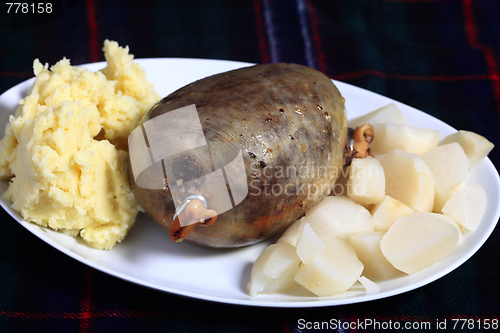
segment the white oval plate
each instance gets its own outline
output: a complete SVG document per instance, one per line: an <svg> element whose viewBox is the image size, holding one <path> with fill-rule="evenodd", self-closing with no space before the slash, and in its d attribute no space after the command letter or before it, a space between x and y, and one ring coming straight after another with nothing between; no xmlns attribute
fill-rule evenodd
<svg viewBox="0 0 500 333"><path fill-rule="evenodd" d="M71 257L98 270L128 281L158 290L200 299L240 305L275 307L313 307L337 305L361 302L393 296L425 285L447 274L462 264L476 252L492 233L500 215L500 183L498 173L490 160L486 159L471 172L469 179L482 185L488 195L487 211L478 229L464 237L463 243L443 261L417 274L379 283L382 292L367 296L362 287L356 285L348 293L338 296L321 298L298 291L279 295L268 295L252 298L247 294L246 287L253 262L271 241L264 242L248 247L231 250L221 250L197 247L188 243L175 243L170 240L168 233L144 214L140 216L124 241L108 251L101 251L90 248L80 240L24 221L20 214L12 209L9 202L1 198L1 206L20 224L48 244ZM179 88L195 80L217 73L251 65L247 63L212 60L170 58L166 59L141 59L137 60L145 69L148 77L162 97ZM437 129L443 137L455 131L452 127L425 113L380 95L342 82L334 81L345 99L349 118L356 117L392 102L396 103L405 116L407 124ZM35 79L30 79L12 88L0 96L0 129L4 128L10 114L14 112L19 100L25 96ZM84 66L92 70L104 68L104 62ZM7 189L8 181L0 181L0 195Z"/></svg>

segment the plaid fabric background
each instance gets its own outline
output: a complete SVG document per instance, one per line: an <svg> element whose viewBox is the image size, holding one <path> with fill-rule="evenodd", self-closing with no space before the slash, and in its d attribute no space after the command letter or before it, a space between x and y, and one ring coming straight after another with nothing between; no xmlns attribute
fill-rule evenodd
<svg viewBox="0 0 500 333"><path fill-rule="evenodd" d="M66 14L52 21L13 33L2 6L0 17L0 93L32 76L32 62L34 58L53 64L64 56L79 64L103 60L101 48L104 39L116 40L122 45L129 45L136 58L153 57L208 58L262 63L283 61L303 64L315 67L331 77L387 96L422 110L458 128L479 132L497 145L489 157L500 168L500 2L496 0L282 0L81 0ZM500 234L498 227L482 248L461 267L430 285L391 298L353 305L307 309L282 309L245 307L206 302L158 292L120 280L85 266L50 247L26 231L2 210L0 238L0 332L302 332L298 320L314 321L376 319L381 321L418 322L460 318L475 319L500 318L500 289L499 284ZM342 332L362 332L364 329L347 329Z"/></svg>

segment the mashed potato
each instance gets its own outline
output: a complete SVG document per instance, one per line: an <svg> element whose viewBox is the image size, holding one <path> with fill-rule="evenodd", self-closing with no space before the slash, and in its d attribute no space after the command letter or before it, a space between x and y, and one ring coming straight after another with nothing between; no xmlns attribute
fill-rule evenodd
<svg viewBox="0 0 500 333"><path fill-rule="evenodd" d="M20 101L20 106L7 125L4 138L0 142L0 178L12 180L3 197L12 202L12 207L21 213L25 220L76 236L80 235L88 244L98 249L109 249L124 239L138 212L142 209L135 199L129 184L127 166L128 162L127 139L130 132L137 126L140 119L160 98L146 78L145 73L141 66L133 62L133 56L128 54L128 48L122 48L115 42L105 41L104 48L107 67L100 71L94 72L70 65L69 60L63 59L50 68L41 64L38 60L34 61L35 82L28 96Z"/></svg>

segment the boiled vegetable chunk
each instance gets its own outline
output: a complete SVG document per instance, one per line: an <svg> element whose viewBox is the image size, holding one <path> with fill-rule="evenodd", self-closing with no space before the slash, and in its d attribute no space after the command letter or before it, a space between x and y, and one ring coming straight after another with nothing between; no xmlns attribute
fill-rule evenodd
<svg viewBox="0 0 500 333"><path fill-rule="evenodd" d="M442 210L445 215L449 216L459 223L464 228L469 231L475 230L478 226L482 219L486 210L487 198L484 189L478 184L471 182L466 182L458 185L453 189L451 191L451 196L444 206Z"/></svg>
<svg viewBox="0 0 500 333"><path fill-rule="evenodd" d="M379 293L381 290L380 286L379 286L374 282L370 280L364 276L360 276L358 279L358 281L362 284L366 291L366 295L370 295Z"/></svg>
<svg viewBox="0 0 500 333"><path fill-rule="evenodd" d="M413 154L396 149L377 157L384 170L386 182L386 194L412 208L418 211L432 211L434 204L435 187L432 172L424 161L414 154Z"/></svg>
<svg viewBox="0 0 500 333"><path fill-rule="evenodd" d="M458 244L462 244L461 243L463 239L463 234L461 225L457 223L454 219L446 215L438 213L431 213L433 216L439 218L455 227L457 229L459 236L458 240Z"/></svg>
<svg viewBox="0 0 500 333"><path fill-rule="evenodd" d="M318 296L328 296L344 292L350 288L357 280L360 276L364 266L358 258L354 249L347 241L333 237L321 238L325 246L325 250L316 256L313 261L308 264L301 264L295 276L295 281L309 290Z"/></svg>
<svg viewBox="0 0 500 333"><path fill-rule="evenodd" d="M353 119L348 122L350 128L355 128L364 124L370 124L383 123L404 124L405 122L404 116L395 103L391 103L387 105L373 111L362 116Z"/></svg>
<svg viewBox="0 0 500 333"><path fill-rule="evenodd" d="M398 218L409 215L415 212L415 210L402 203L402 202L391 197L386 195L382 201L370 209L372 216L372 222L375 231L387 231L394 223Z"/></svg>
<svg viewBox="0 0 500 333"><path fill-rule="evenodd" d="M433 265L442 260L447 256L456 248L459 238L459 233L455 227L449 223L435 216L431 213L423 212L420 212L398 219L382 238L380 242L381 251L389 262L397 269L409 274L415 273Z"/></svg>
<svg viewBox="0 0 500 333"><path fill-rule="evenodd" d="M297 243L296 250L297 254L301 260L302 264L308 264L320 253L325 249L325 245L320 238L314 231L308 223L305 223L301 234Z"/></svg>
<svg viewBox="0 0 500 333"><path fill-rule="evenodd" d="M469 163L468 164L469 170L472 169L483 160L494 147L494 144L482 136L473 132L463 130L459 130L459 131L448 136L443 139L440 145L444 145L453 142L459 143L465 152L468 158Z"/></svg>
<svg viewBox="0 0 500 333"><path fill-rule="evenodd" d="M432 172L435 184L435 194L433 211L440 212L444 205L451 195L449 192L456 185L464 181L468 173L468 158L461 146L455 142L440 146L432 149L419 156L427 165Z"/></svg>
<svg viewBox="0 0 500 333"><path fill-rule="evenodd" d="M349 243L353 246L360 260L364 266L363 275L370 279L377 280L385 280L394 278L402 275L403 273L395 268L392 264L389 263L383 254L380 247L380 241L385 234L385 232L364 232L353 236L349 239Z"/></svg>
<svg viewBox="0 0 500 333"><path fill-rule="evenodd" d="M261 293L271 294L285 291L290 289L295 286L294 277L299 267L300 261L295 249L296 248L286 243L270 244L256 260L252 269L248 286L248 290L251 297Z"/></svg>
<svg viewBox="0 0 500 333"><path fill-rule="evenodd" d="M379 154L384 154L394 149L397 149L416 154L421 154L429 150L438 146L439 138L439 131L425 128L406 125L390 124L373 124L375 136L371 144L371 152L376 155Z"/></svg>
<svg viewBox="0 0 500 333"><path fill-rule="evenodd" d="M279 239L278 238L277 243L287 243L295 247L296 246L303 229L304 226L307 222L306 218L302 216L302 218L296 221L290 226L289 226Z"/></svg>
<svg viewBox="0 0 500 333"><path fill-rule="evenodd" d="M362 205L375 204L383 200L385 193L385 178L384 171L378 160L370 156L362 159L353 159L349 168L349 172L348 189L347 194L350 199L357 203Z"/></svg>
<svg viewBox="0 0 500 333"><path fill-rule="evenodd" d="M373 231L373 226L371 222L371 216L368 210L362 206L343 196L327 196L321 203L314 207L306 213L306 217L307 221L315 232L321 237L329 236L341 238L346 240L356 233L367 231Z"/></svg>

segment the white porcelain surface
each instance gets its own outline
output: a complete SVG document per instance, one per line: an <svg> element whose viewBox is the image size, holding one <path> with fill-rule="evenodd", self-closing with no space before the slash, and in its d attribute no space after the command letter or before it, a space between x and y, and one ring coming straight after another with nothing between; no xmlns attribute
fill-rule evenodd
<svg viewBox="0 0 500 333"><path fill-rule="evenodd" d="M417 274L380 283L381 293L367 296L358 284L350 292L336 297L320 298L299 291L281 295L269 295L252 298L245 292L252 264L270 241L260 243L249 247L232 250L221 250L197 247L188 243L175 243L170 240L168 232L157 225L144 214L140 216L124 241L109 251L101 251L90 248L81 241L27 222L15 211L10 208L10 203L1 198L1 205L22 226L51 246L84 264L119 278L158 290L201 299L241 305L280 307L318 307L354 303L393 296L425 285L451 272L472 256L488 238L497 223L500 213L500 183L498 173L490 160L486 159L471 172L469 179L482 185L488 196L487 211L478 229L464 237L464 242L445 260ZM209 75L245 66L252 64L227 61L173 58L169 59L140 59L136 60L145 68L148 77L160 94L164 96L186 84ZM394 101L404 114L407 124L437 129L442 137L455 131L452 127L425 113L377 94L345 83L333 81L345 98L349 119L366 113ZM19 100L26 94L35 79L30 79L12 88L0 96L0 127L3 131L9 115L13 113ZM89 69L96 70L104 67L104 63L85 65ZM8 181L0 181L0 194L6 190Z"/></svg>

